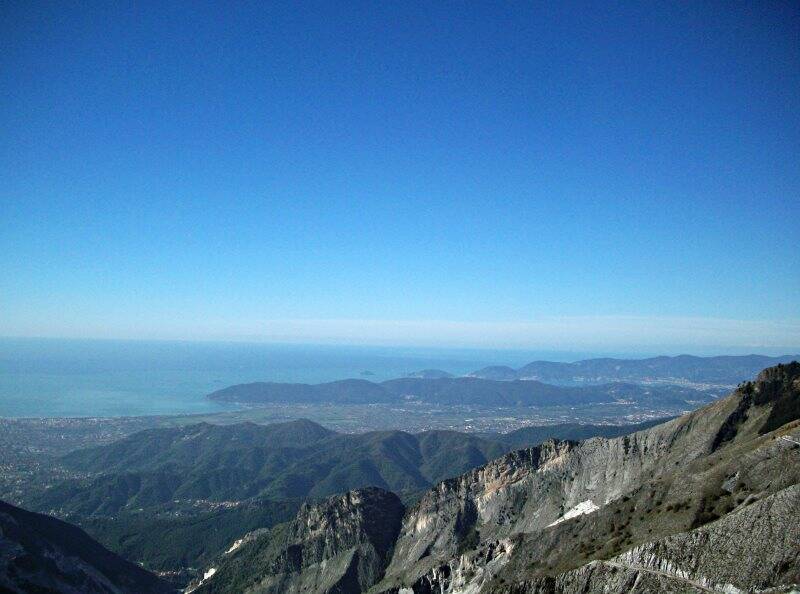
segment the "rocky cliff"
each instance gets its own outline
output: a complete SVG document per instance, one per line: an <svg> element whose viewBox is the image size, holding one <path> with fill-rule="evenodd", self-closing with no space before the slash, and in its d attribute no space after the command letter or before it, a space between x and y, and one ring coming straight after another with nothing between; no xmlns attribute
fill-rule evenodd
<svg viewBox="0 0 800 594"><path fill-rule="evenodd" d="M738 510L707 526L640 545L608 560L593 561L577 569L551 577L542 577L526 582L495 587L495 591L510 594L570 594L601 592L725 592L729 594L769 591L779 584L778 591L789 591L789 585L800 582L800 495L800 486L795 485Z"/></svg>
<svg viewBox="0 0 800 594"><path fill-rule="evenodd" d="M398 496L375 487L347 492L316 505L304 505L294 520L240 545L221 559L218 565L209 569L203 582L194 586L200 593L223 592L293 593L298 592L339 593L365 591L382 578L404 511Z"/></svg>

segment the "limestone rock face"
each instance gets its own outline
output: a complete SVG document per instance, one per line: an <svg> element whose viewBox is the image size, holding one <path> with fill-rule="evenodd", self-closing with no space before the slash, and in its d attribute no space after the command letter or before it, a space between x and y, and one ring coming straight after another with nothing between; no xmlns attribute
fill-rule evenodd
<svg viewBox="0 0 800 594"><path fill-rule="evenodd" d="M616 558L620 563L676 575L686 576L695 581L723 590L728 583L742 590L769 588L771 584L800 582L800 486L795 485L735 512L708 526L636 547Z"/></svg>
<svg viewBox="0 0 800 594"><path fill-rule="evenodd" d="M405 509L396 494L375 488L367 488L348 492L315 505L304 504L293 521L273 529L266 534L241 545L223 559L213 573L196 588L200 592L256 592L273 593L313 592L324 593L365 591L382 577Z"/></svg>
<svg viewBox="0 0 800 594"><path fill-rule="evenodd" d="M600 592L715 592L738 593L765 591L789 591L792 585L800 582L800 502L800 486L795 485L735 512L716 522L692 531L675 535L636 547L607 561L595 561L557 576L538 579L495 589L510 594L571 594Z"/></svg>
<svg viewBox="0 0 800 594"><path fill-rule="evenodd" d="M550 440L537 447L514 452L460 477L443 482L428 492L406 516L387 575L402 574L415 579L443 561L455 557L470 539L493 540L508 538L516 534L538 532L556 522L572 509L596 509L620 497L663 468L673 468L676 460L683 464L710 452L718 425L730 415L737 403L719 402L704 410L702 415L688 415L644 431L614 439L595 438L580 442Z"/></svg>

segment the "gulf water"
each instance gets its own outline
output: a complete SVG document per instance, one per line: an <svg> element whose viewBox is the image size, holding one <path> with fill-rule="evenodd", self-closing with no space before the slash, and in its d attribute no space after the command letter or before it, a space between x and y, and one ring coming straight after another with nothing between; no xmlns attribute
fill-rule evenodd
<svg viewBox="0 0 800 594"><path fill-rule="evenodd" d="M206 395L223 387L239 383L261 381L316 383L348 378L359 378L378 381L399 377L418 370L436 368L456 374L465 374L487 365L499 364L520 366L534 359L571 360L581 357L582 353L440 349L198 342L89 340L31 339L0 339L0 417L138 416L143 415L205 413L230 410L230 406L207 400Z"/></svg>

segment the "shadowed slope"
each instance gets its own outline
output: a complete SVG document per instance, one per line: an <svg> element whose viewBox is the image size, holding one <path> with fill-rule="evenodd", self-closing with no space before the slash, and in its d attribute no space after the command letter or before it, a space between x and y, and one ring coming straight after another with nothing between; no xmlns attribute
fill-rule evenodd
<svg viewBox="0 0 800 594"><path fill-rule="evenodd" d="M134 594L163 593L170 591L169 586L150 573L112 553L93 540L81 529L51 517L34 513L0 502L0 590L11 592L113 593L122 592Z"/></svg>

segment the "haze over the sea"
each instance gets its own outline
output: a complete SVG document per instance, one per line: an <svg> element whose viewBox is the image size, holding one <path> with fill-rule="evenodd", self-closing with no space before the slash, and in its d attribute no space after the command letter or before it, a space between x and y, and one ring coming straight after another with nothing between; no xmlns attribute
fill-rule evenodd
<svg viewBox="0 0 800 594"><path fill-rule="evenodd" d="M426 368L442 368L456 374L468 373L489 364L521 365L537 357L566 360L592 353L572 353L451 349L398 348L240 343L150 341L20 339L0 339L0 417L118 416L217 412L229 408L204 398L208 393L232 384L256 381L315 383L350 378L360 378L378 381L397 377Z"/></svg>
<svg viewBox="0 0 800 594"><path fill-rule="evenodd" d="M7 339L0 339L0 417L125 416L219 412L231 408L204 398L211 392L230 385L258 381L314 383L354 378L382 381L425 369L440 369L457 375L466 374L489 365L506 365L518 367L535 360L568 361L611 355L627 357L654 355L650 352L630 353L618 352L506 350L251 343L50 339ZM773 355L786 354L788 349L760 349L760 353ZM747 351L732 350L736 355Z"/></svg>

